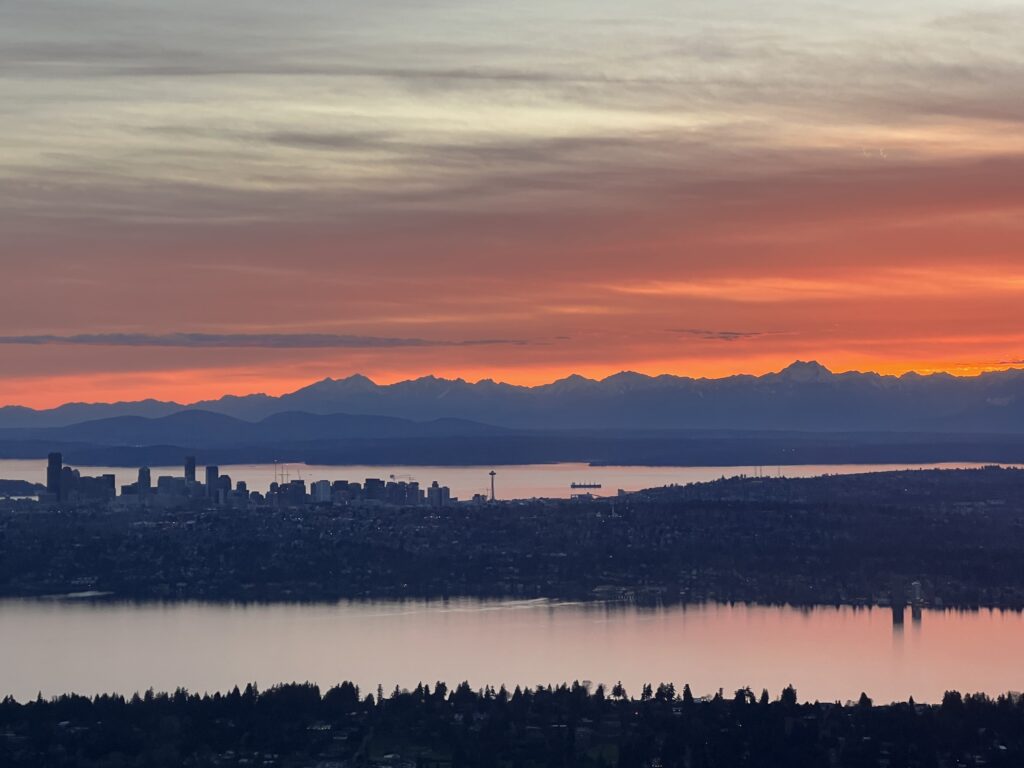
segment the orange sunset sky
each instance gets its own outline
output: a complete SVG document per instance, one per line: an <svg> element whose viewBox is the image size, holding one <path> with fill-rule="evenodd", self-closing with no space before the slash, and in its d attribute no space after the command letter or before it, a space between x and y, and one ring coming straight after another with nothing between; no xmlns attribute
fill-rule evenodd
<svg viewBox="0 0 1024 768"><path fill-rule="evenodd" d="M323 377L363 373L382 383L426 374L536 384L574 373L600 377L623 370L705 376L775 371L796 359L815 359L835 370L975 372L1024 365L1024 10L1014 4L963 0L753 3L563 1L338 2L61 0L7 3L0 32L0 403L46 407L69 401L154 398L190 401L232 393L289 391Z"/></svg>

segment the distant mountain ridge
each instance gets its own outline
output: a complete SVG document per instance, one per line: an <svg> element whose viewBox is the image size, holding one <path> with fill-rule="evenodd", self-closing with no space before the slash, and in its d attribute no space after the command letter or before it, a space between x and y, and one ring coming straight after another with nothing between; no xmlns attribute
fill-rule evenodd
<svg viewBox="0 0 1024 768"><path fill-rule="evenodd" d="M181 413L207 412L253 423L281 414L372 416L424 422L450 418L503 428L539 430L593 429L638 430L792 430L816 432L860 431L1024 434L1024 369L1012 369L965 378L946 374L892 376L857 372L834 374L819 363L799 361L776 373L707 379L622 372L598 381L574 375L544 385L529 387L484 380L474 383L431 376L380 386L361 374L338 380L328 378L279 397L265 395L231 396L186 405L152 400L127 403L95 404L72 403L54 409L38 411L17 406L0 408L0 429L64 427L88 421L131 416L158 419ZM375 427L386 431L388 422L380 421Z"/></svg>
<svg viewBox="0 0 1024 768"><path fill-rule="evenodd" d="M507 430L465 420L448 418L422 422L390 417L338 414L322 415L297 412L276 413L258 422L245 421L229 415L200 410L186 409L162 417L118 416L56 427L28 428L0 428L0 443L28 441L130 447L166 445L205 449L218 448L305 444L327 441L424 439L462 437L496 437L505 434Z"/></svg>

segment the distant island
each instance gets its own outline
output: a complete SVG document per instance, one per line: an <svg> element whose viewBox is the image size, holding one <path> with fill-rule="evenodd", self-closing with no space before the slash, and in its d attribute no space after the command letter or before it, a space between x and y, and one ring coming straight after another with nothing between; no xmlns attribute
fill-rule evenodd
<svg viewBox="0 0 1024 768"><path fill-rule="evenodd" d="M297 490L280 493L261 506L226 507L211 498L172 508L100 501L50 505L15 501L0 509L0 596L25 597L95 591L117 599L189 599L246 601L325 601L347 598L541 597L581 600L622 600L648 604L714 601L771 603L893 606L895 621L902 621L904 608L986 606L1024 610L1024 470L990 468L974 470L925 470L793 479L748 476L601 498L492 502L485 498L457 506L436 495L429 503L411 504L343 495L318 500Z"/></svg>

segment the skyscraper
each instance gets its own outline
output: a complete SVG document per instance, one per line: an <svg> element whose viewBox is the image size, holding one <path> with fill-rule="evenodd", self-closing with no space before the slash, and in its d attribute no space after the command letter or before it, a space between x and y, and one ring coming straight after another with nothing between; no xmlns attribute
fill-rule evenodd
<svg viewBox="0 0 1024 768"><path fill-rule="evenodd" d="M313 483L310 490L313 503L330 503L332 499L332 490L330 481L326 480L321 480Z"/></svg>
<svg viewBox="0 0 1024 768"><path fill-rule="evenodd" d="M433 507L446 507L451 503L450 490L447 486L439 486L438 481L433 481L431 485L427 490L427 494L428 504Z"/></svg>
<svg viewBox="0 0 1024 768"><path fill-rule="evenodd" d="M65 466L60 469L59 484L59 500L64 501L69 500L77 485L80 475L79 471L69 467Z"/></svg>
<svg viewBox="0 0 1024 768"><path fill-rule="evenodd" d="M62 454L58 452L48 454L48 459L46 481L48 493L56 495L59 499L60 495L61 481L61 473L63 465Z"/></svg>
<svg viewBox="0 0 1024 768"><path fill-rule="evenodd" d="M139 495L149 495L152 491L151 471L149 467L141 467L138 472L138 489Z"/></svg>
<svg viewBox="0 0 1024 768"><path fill-rule="evenodd" d="M184 464L184 476L186 484L189 485L194 484L196 480L196 458L193 456L186 456Z"/></svg>
<svg viewBox="0 0 1024 768"><path fill-rule="evenodd" d="M218 494L219 484L219 467L216 465L208 465L206 468L206 496L216 499Z"/></svg>

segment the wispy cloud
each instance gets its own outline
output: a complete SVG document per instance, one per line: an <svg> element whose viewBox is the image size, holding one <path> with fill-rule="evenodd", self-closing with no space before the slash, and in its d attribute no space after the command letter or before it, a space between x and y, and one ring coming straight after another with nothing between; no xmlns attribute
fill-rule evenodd
<svg viewBox="0 0 1024 768"><path fill-rule="evenodd" d="M659 280L607 285L602 287L611 292L656 298L660 297L675 298L680 297L710 299L740 303L783 303L805 301L830 301L909 297L945 297L972 293L983 295L1014 294L1024 292L1024 275L1003 272L987 274L965 268L955 270L891 269L845 275L837 272L833 277L773 276L723 277L681 280Z"/></svg>
<svg viewBox="0 0 1024 768"><path fill-rule="evenodd" d="M751 339L766 335L764 332L751 332L724 330L696 329L691 328L687 329L669 329L669 332L699 338L705 340L730 342Z"/></svg>
<svg viewBox="0 0 1024 768"><path fill-rule="evenodd" d="M329 334L217 334L195 333L143 334L119 333L70 335L28 335L0 337L0 345L58 345L148 347L219 348L313 349L350 348L363 349L413 347L443 347L501 345L526 345L526 340L509 339L432 340L419 338L406 338Z"/></svg>

